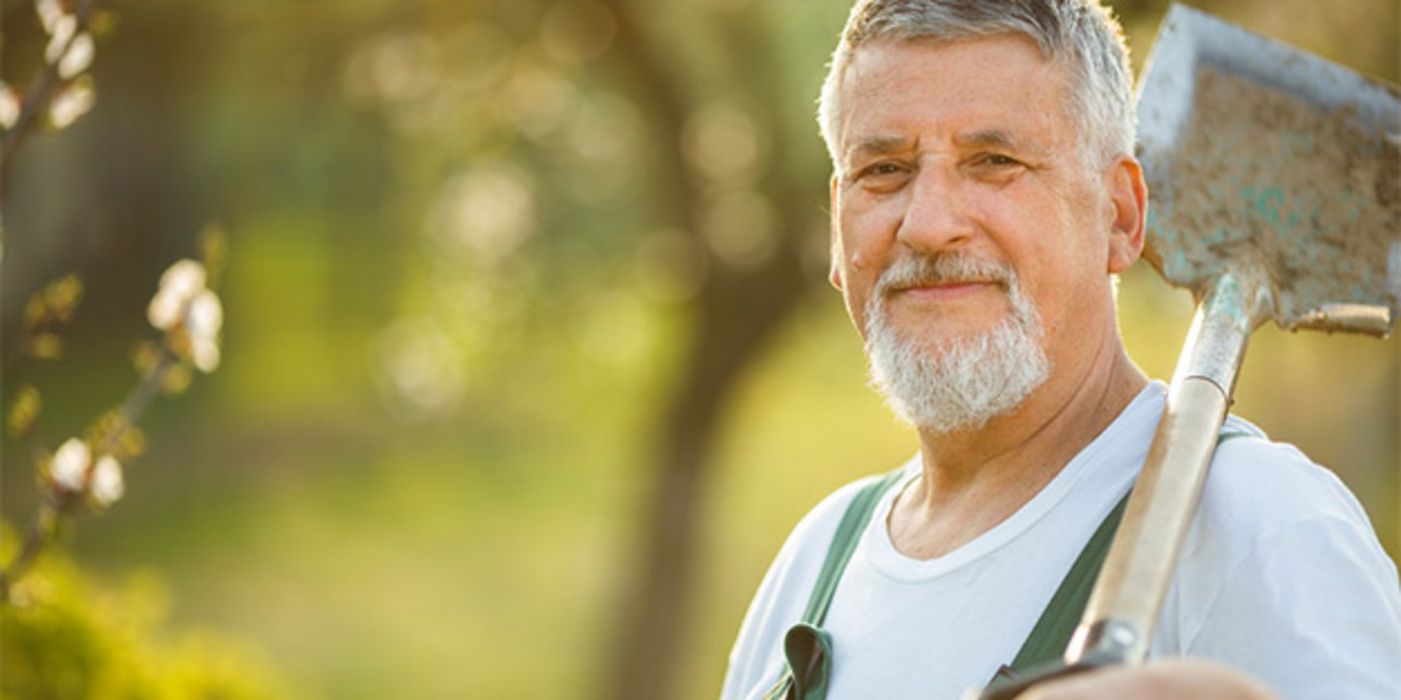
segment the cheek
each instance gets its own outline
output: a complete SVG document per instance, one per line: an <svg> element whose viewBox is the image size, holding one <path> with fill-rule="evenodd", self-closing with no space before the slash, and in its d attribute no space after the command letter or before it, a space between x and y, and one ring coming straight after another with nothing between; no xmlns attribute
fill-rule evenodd
<svg viewBox="0 0 1401 700"><path fill-rule="evenodd" d="M836 264L840 271L842 282L840 289L848 314L859 333L865 339L865 307L871 295L881 269L881 261L884 255L879 244L879 237L870 235L869 229L863 229L858 217L844 216L838 235L840 242Z"/></svg>
<svg viewBox="0 0 1401 700"><path fill-rule="evenodd" d="M853 319L864 314L865 305L873 292L879 270L871 267L860 253L849 252L848 258L844 263L844 284L842 290L844 300Z"/></svg>
<svg viewBox="0 0 1401 700"><path fill-rule="evenodd" d="M1086 280L1085 274L1097 269L1086 263L1091 259L1087 248L1092 237L1067 200L1051 196L1045 190L1028 189L993 193L979 203L979 217L999 255L1015 269L1020 286L1027 300L1035 306L1049 332L1061 325L1066 308L1077 303L1077 291Z"/></svg>
<svg viewBox="0 0 1401 700"><path fill-rule="evenodd" d="M893 253L894 238L889 218L876 212L864 212L846 217L839 233L841 244L841 263L848 286L858 290L873 283L884 267Z"/></svg>
<svg viewBox="0 0 1401 700"><path fill-rule="evenodd" d="M860 279L853 279L849 273L847 282L840 291L848 316L859 336L864 343L867 337L866 326L867 315L866 310L867 301L870 297L870 289L865 281Z"/></svg>

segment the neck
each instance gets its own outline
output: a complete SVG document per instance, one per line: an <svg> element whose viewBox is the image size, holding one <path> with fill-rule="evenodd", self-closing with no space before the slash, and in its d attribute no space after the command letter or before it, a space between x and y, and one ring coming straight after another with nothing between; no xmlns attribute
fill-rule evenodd
<svg viewBox="0 0 1401 700"><path fill-rule="evenodd" d="M1149 381L1127 356L1116 334L1110 335L1083 367L1056 372L1015 410L993 419L975 430L950 432L920 431L923 476L897 502L891 514L890 530L898 549L921 559L939 555L971 540L1008 517L1042 490L1076 454L1112 423Z"/></svg>

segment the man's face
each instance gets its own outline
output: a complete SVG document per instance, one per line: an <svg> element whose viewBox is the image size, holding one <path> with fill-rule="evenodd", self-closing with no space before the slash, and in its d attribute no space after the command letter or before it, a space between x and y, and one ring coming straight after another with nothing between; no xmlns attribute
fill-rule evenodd
<svg viewBox="0 0 1401 700"><path fill-rule="evenodd" d="M1067 113L1065 69L1043 58L1031 40L1007 36L938 44L920 43L877 44L858 48L841 86L838 142L839 164L832 186L833 278L860 333L868 335L869 304L881 305L885 321L902 340L931 354L990 334L1012 314L1007 277L989 273L929 279L877 289L881 273L908 259L959 258L985 263L970 269L1010 269L1040 323L1039 339L1053 369L1073 352L1093 352L1084 338L1113 325L1109 274L1131 265L1141 241L1141 207L1129 213L1116 204L1115 186L1125 183L1122 163L1099 171L1085 167L1076 126Z"/></svg>

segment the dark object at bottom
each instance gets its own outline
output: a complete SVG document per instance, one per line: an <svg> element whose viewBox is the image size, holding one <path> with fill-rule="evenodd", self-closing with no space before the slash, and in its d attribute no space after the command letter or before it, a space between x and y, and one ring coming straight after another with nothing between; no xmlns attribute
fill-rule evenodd
<svg viewBox="0 0 1401 700"><path fill-rule="evenodd" d="M1124 659L1114 654L1091 654L1070 665L1057 661L1044 664L1016 672L1005 666L1000 669L995 679L979 696L979 700L1012 700L1035 685L1122 663Z"/></svg>

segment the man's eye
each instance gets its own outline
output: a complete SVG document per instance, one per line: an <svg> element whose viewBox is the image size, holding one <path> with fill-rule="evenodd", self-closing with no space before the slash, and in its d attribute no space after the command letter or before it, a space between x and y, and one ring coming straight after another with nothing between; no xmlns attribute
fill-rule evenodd
<svg viewBox="0 0 1401 700"><path fill-rule="evenodd" d="M869 177L889 176L901 173L904 169L896 163L882 162L870 166L862 170L858 175L858 179Z"/></svg>
<svg viewBox="0 0 1401 700"><path fill-rule="evenodd" d="M989 165L1000 166L1016 165L1020 164L1019 161L1007 156L999 154L990 154L984 158L984 163Z"/></svg>

